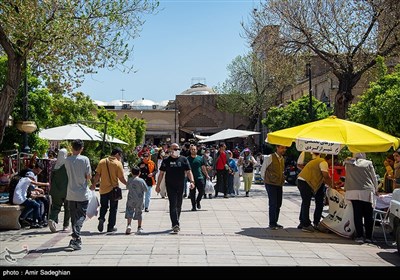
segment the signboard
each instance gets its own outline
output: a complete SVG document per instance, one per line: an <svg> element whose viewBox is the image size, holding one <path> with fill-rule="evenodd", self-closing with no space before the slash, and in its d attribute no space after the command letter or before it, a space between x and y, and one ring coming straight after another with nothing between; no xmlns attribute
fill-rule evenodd
<svg viewBox="0 0 400 280"><path fill-rule="evenodd" d="M297 150L301 151L312 152L328 154L337 155L340 151L342 147L340 143L330 142L321 140L301 139L296 139L296 146Z"/></svg>
<svg viewBox="0 0 400 280"><path fill-rule="evenodd" d="M352 238L355 231L354 221L353 216L353 210L351 201L345 199L344 195L335 190L331 188L327 188L327 194L329 202L329 215L324 218L321 222L323 226L343 237Z"/></svg>

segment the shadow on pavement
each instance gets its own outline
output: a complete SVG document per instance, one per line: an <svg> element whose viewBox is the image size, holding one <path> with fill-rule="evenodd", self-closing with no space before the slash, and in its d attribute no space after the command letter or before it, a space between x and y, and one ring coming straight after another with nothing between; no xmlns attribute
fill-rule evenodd
<svg viewBox="0 0 400 280"><path fill-rule="evenodd" d="M276 240L309 242L312 243L325 243L325 242L341 244L350 244L354 243L352 240L346 239L338 236L334 234L317 232L311 233L302 232L302 231L296 228L292 228L288 227L283 229L275 230L271 230L267 228L241 228L243 229L235 234L238 234L256 238Z"/></svg>

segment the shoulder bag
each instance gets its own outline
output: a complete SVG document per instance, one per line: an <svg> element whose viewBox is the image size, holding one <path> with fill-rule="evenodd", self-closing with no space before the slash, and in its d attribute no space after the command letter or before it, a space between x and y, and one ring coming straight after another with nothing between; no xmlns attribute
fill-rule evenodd
<svg viewBox="0 0 400 280"><path fill-rule="evenodd" d="M111 200L117 201L122 199L122 189L118 186L114 187L111 193ZM106 159L106 164L110 181L111 184L111 178L109 169L108 164L108 159Z"/></svg>

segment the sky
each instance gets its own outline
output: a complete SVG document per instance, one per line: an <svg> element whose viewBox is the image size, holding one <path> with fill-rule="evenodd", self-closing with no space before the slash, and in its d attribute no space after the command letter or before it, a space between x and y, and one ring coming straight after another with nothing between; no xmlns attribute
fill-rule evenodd
<svg viewBox="0 0 400 280"><path fill-rule="evenodd" d="M211 87L221 84L228 78L227 66L239 55L245 55L250 49L244 37L241 22L248 22L250 13L259 1L249 0L181 0L161 0L158 14L144 16L145 22L139 37L134 40L133 58L130 63L135 68L135 73L126 74L116 69L112 70L100 69L97 74L86 76L85 81L76 91L81 91L93 99L108 102L115 100L130 100L148 99L158 102L175 99L175 95L180 94L194 83L201 82Z"/></svg>

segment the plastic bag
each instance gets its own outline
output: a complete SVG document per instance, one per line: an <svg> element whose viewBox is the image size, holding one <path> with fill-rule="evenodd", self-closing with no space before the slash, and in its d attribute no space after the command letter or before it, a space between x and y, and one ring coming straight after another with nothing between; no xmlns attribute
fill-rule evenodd
<svg viewBox="0 0 400 280"><path fill-rule="evenodd" d="M206 181L205 188L205 194L213 194L214 192L215 191L212 183L211 180L207 179Z"/></svg>
<svg viewBox="0 0 400 280"><path fill-rule="evenodd" d="M86 215L89 219L93 217L98 215L98 208L100 205L99 201L94 190L91 190L90 192L90 196L88 205L86 213Z"/></svg>

